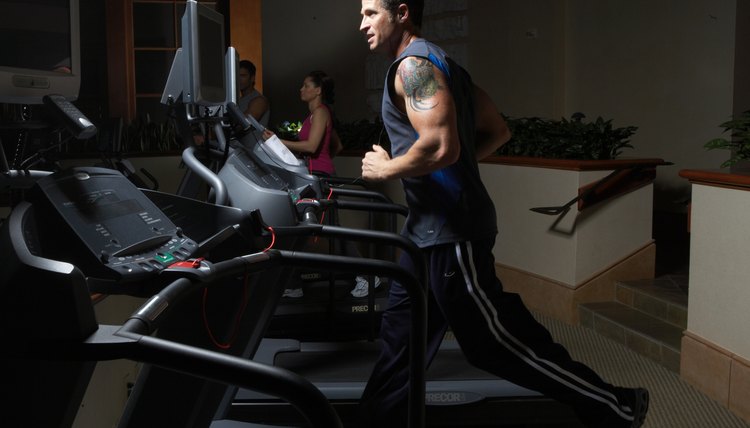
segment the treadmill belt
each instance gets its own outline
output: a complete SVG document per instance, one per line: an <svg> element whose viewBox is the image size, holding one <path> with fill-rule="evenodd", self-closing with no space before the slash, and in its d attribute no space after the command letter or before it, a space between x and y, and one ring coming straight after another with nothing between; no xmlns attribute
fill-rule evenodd
<svg viewBox="0 0 750 428"><path fill-rule="evenodd" d="M299 374L313 382L338 382L367 381L378 354L375 345L361 349L351 349L328 351L283 352L276 355L275 365L289 370ZM491 379L496 377L472 366L467 362L459 349L444 349L439 351L435 359L426 373L426 379L446 381L455 380L468 380Z"/></svg>
<svg viewBox="0 0 750 428"><path fill-rule="evenodd" d="M427 382L426 394L427 426L446 428L539 428L543 427L568 428L580 428L580 424L570 408L538 393L518 386L471 366L466 360L455 340L446 338L426 374ZM379 352L378 341L336 342L302 342L278 339L264 339L258 361L270 363L301 375L314 383L328 397L345 423L356 424L358 402ZM289 406L262 394L240 388L226 417L239 420L268 423L299 423L297 414Z"/></svg>
<svg viewBox="0 0 750 428"><path fill-rule="evenodd" d="M377 352L372 352L353 350L334 352L284 352L277 355L274 365L285 368L302 376L313 382L348 382L367 381L377 356Z"/></svg>

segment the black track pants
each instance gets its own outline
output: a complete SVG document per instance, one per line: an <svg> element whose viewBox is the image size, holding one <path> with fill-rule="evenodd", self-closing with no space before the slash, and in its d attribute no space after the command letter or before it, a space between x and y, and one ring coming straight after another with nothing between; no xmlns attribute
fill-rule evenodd
<svg viewBox="0 0 750 428"><path fill-rule="evenodd" d="M469 362L477 367L519 385L536 391L570 405L585 424L594 427L629 427L632 421L631 410L622 394L625 390L606 383L586 365L572 360L563 346L554 342L549 332L535 320L518 295L504 292L496 276L492 251L494 239L442 245L424 249L429 268L427 363L432 361L446 331L450 327ZM403 287L394 281L391 286L388 307L383 316L381 328L382 350L362 397L360 427L404 427L407 420L408 364L408 340L410 328L410 307L408 295ZM409 269L413 268L410 258L405 255L399 263Z"/></svg>

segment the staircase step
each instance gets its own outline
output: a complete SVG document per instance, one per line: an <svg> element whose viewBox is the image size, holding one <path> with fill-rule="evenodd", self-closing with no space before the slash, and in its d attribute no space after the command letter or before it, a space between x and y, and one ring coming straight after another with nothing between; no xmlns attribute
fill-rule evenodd
<svg viewBox="0 0 750 428"><path fill-rule="evenodd" d="M646 313L661 320L683 329L687 327L688 296L687 276L678 276L671 275L658 278L623 282L617 282L616 300L625 305Z"/></svg>
<svg viewBox="0 0 750 428"><path fill-rule="evenodd" d="M679 373L680 355L680 347L682 335L684 329L649 314L617 302L595 302L579 305L581 325L591 328L601 334L626 346L636 352L661 364L671 370Z"/></svg>

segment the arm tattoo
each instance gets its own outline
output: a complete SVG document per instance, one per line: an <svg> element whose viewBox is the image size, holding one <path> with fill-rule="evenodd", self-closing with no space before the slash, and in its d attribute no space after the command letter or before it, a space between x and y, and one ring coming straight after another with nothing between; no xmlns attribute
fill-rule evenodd
<svg viewBox="0 0 750 428"><path fill-rule="evenodd" d="M432 109L437 105L436 101L432 99L441 88L436 78L432 64L428 60L420 58L408 58L403 62L403 67L399 67L398 74L401 78L408 102L411 108L417 111L424 111Z"/></svg>

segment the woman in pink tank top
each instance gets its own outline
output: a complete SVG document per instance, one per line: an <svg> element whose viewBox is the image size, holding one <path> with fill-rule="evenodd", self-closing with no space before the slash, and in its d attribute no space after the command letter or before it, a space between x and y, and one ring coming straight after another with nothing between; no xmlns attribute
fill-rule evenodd
<svg viewBox="0 0 750 428"><path fill-rule="evenodd" d="M303 122L297 141L281 140L291 151L303 155L307 161L310 173L332 176L336 174L332 159L341 149L341 143L333 125L333 117L330 105L334 100L334 87L333 80L322 71L313 71L306 76L300 91L300 99L308 104L309 113ZM267 131L267 136L271 136L271 131Z"/></svg>

